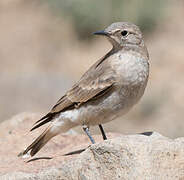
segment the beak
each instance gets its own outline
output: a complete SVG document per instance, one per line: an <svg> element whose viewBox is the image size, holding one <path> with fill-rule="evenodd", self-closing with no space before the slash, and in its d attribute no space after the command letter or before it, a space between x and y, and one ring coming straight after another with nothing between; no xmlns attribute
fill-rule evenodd
<svg viewBox="0 0 184 180"><path fill-rule="evenodd" d="M98 31L93 33L94 35L98 35L109 36L109 34L107 32L103 31Z"/></svg>

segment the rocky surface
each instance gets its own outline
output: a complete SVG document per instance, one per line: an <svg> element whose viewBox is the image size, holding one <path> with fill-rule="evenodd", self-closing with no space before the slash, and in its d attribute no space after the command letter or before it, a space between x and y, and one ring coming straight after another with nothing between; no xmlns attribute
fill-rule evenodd
<svg viewBox="0 0 184 180"><path fill-rule="evenodd" d="M173 140L163 136L156 132L143 134L127 135L108 134L109 140L105 141L101 141L101 136L95 136L97 143L91 146L81 153L76 155L64 156L62 155L68 152L87 147L89 142L86 136L82 135L60 135L55 138L40 151L36 157L51 157L54 159L41 159L27 163L27 159L22 159L16 155L24 148L42 131L41 129L36 131L31 134L28 131L32 124L39 116L35 114L23 113L1 124L0 131L0 179L4 180L61 180L79 180L114 180L119 179L124 180L163 180L174 180L180 180L184 179L184 138L178 138Z"/></svg>

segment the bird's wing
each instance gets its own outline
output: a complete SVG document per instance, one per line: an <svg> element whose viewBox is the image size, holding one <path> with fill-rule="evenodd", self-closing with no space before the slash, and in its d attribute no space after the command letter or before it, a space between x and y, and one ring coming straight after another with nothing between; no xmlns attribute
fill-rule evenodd
<svg viewBox="0 0 184 180"><path fill-rule="evenodd" d="M55 115L59 113L69 109L76 108L81 105L87 102L88 101L93 99L99 95L103 95L107 93L110 88L112 87L115 82L115 74L110 66L110 64L105 61L104 60L111 57L109 52L108 54L94 64L81 78L69 91L67 91L65 95L61 98L59 100L49 113L38 121L37 120L36 124L31 130L35 129L48 122L52 120Z"/></svg>

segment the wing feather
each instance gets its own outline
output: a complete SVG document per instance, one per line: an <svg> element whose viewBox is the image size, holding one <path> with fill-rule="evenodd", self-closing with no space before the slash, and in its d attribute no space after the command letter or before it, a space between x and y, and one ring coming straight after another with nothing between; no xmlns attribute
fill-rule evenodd
<svg viewBox="0 0 184 180"><path fill-rule="evenodd" d="M112 58L111 57L109 52L107 57L107 55L105 56L94 64L81 78L69 91L67 91L65 95L59 99L55 106L53 107L49 113L38 121L36 123L35 127L31 128L33 130L50 121L55 117L55 115L68 109L77 107L75 106L77 105L81 105L93 99L93 97L95 100L98 96L99 95L103 95L114 85L115 81L115 74L107 61L103 60L106 59Z"/></svg>

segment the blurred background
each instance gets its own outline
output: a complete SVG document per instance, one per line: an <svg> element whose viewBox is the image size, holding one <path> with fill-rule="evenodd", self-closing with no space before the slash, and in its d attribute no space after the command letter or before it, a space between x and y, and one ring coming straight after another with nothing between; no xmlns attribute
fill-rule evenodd
<svg viewBox="0 0 184 180"><path fill-rule="evenodd" d="M79 79L82 74L98 59L104 55L111 47L105 38L92 36L92 32L103 29L113 22L120 21L130 21L140 26L144 36L150 55L150 59L151 69L149 82L144 96L139 104L132 109L127 115L107 124L104 126L107 131L125 133L135 133L149 131L156 131L161 133L166 136L173 137L184 136L184 123L183 119L184 113L184 27L183 19L184 15L184 1L180 0L174 1L170 0L142 0L138 1L118 0L54 0L33 0L29 1L21 0L1 0L0 3L0 122L4 121L16 114L23 112L33 112L43 115L47 112L72 84Z"/></svg>

